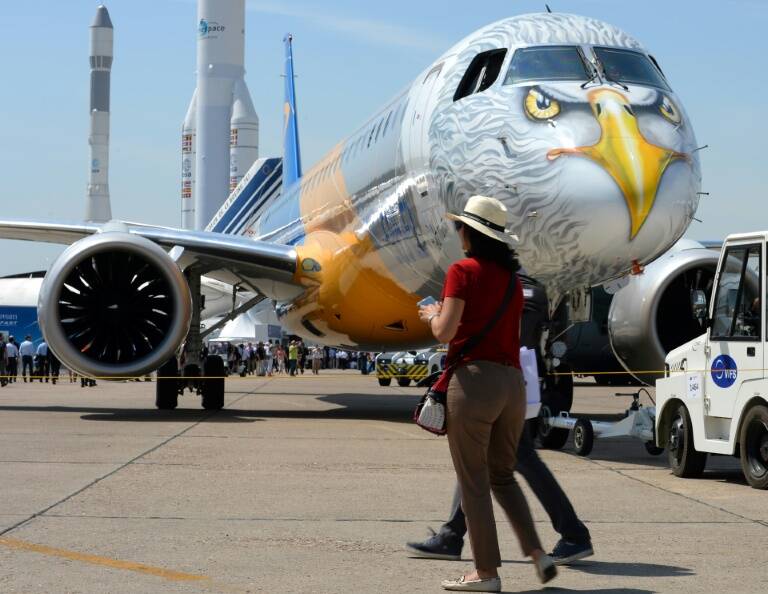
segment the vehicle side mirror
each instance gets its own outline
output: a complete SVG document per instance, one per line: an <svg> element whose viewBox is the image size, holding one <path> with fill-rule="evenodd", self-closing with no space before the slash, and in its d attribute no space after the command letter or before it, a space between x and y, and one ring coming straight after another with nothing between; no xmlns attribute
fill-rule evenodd
<svg viewBox="0 0 768 594"><path fill-rule="evenodd" d="M695 290L691 292L691 303L693 316L703 326L707 320L708 310L706 295L703 290Z"/></svg>

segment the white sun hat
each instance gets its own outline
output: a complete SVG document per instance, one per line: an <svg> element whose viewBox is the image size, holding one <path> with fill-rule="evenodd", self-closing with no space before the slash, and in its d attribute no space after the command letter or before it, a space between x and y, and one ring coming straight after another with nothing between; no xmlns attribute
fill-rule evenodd
<svg viewBox="0 0 768 594"><path fill-rule="evenodd" d="M510 233L507 229L507 210L502 202L494 198L478 195L474 195L469 198L461 214L448 213L445 217L451 220L458 221L496 240L512 245L519 243L518 236Z"/></svg>

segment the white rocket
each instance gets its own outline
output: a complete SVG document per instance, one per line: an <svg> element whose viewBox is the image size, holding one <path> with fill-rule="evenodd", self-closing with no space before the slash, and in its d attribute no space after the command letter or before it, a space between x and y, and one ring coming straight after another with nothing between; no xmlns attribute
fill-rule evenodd
<svg viewBox="0 0 768 594"><path fill-rule="evenodd" d="M244 38L245 0L198 0L197 85L182 126L182 170L181 175L182 227L188 229L204 229L258 156L258 120L244 78Z"/></svg>
<svg viewBox="0 0 768 594"><path fill-rule="evenodd" d="M99 5L91 27L90 66L91 71L90 90L90 126L89 143L91 148L90 155L90 169L86 215L86 220L96 222L104 222L111 219L111 212L108 182L110 105L110 81L113 56L113 27L106 6Z"/></svg>

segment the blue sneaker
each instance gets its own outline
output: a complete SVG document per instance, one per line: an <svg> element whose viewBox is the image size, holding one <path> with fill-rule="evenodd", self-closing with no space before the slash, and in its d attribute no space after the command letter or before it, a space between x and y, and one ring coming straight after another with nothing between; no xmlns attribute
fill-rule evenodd
<svg viewBox="0 0 768 594"><path fill-rule="evenodd" d="M432 536L423 542L407 542L406 548L413 556L425 558L448 560L460 560L463 546L463 538L459 538L441 533L436 533L430 528Z"/></svg>
<svg viewBox="0 0 768 594"><path fill-rule="evenodd" d="M564 539L560 539L549 556L551 557L556 565L561 565L570 563L593 555L594 553L591 542L581 543L570 542Z"/></svg>

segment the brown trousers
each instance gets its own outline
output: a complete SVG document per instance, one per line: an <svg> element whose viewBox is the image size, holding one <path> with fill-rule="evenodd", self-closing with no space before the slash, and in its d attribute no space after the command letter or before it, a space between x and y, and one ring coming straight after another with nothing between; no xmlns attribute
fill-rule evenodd
<svg viewBox="0 0 768 594"><path fill-rule="evenodd" d="M450 382L447 394L447 433L451 455L462 495L462 508L466 516L468 531L476 568L482 570L493 570L501 565L501 561L491 496L491 490L506 514L527 557L541 546L527 502L514 476L518 445L525 421L526 401L523 375L519 369L487 361L475 361L456 370Z"/></svg>

